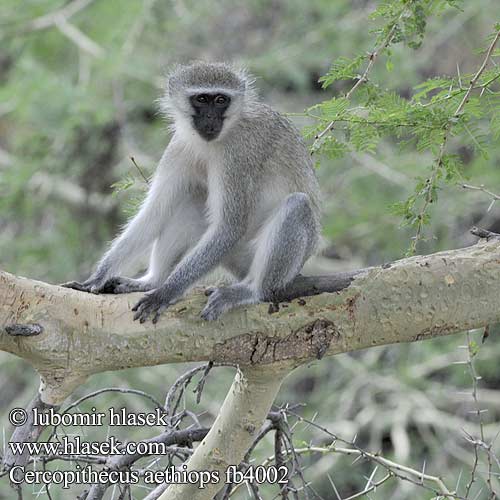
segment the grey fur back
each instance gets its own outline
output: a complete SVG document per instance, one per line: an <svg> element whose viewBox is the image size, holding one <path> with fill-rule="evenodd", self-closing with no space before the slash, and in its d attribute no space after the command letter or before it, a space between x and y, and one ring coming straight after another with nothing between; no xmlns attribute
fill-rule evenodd
<svg viewBox="0 0 500 500"><path fill-rule="evenodd" d="M307 147L299 132L289 119L262 102L256 100L250 110L244 110L242 117L232 133L232 138L227 142L233 145L231 149L243 152L245 162L252 171L242 171L242 181L261 186L267 183L278 185L283 182L289 185L289 192L304 192L309 196L316 216L319 222L321 207L321 200L319 186L311 157Z"/></svg>

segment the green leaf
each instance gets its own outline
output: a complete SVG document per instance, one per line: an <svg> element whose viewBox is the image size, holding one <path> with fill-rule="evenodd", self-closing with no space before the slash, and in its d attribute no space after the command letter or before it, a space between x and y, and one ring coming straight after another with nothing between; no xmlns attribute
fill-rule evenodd
<svg viewBox="0 0 500 500"><path fill-rule="evenodd" d="M351 59L342 57L338 58L332 65L328 73L319 79L323 89L327 88L335 82L339 80L353 79L358 76L360 67L366 58L365 56L361 55Z"/></svg>

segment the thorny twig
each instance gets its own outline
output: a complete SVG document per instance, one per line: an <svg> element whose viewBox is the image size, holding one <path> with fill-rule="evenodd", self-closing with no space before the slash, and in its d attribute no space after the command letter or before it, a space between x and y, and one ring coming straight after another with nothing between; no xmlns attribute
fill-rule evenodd
<svg viewBox="0 0 500 500"><path fill-rule="evenodd" d="M405 13L405 9L403 9L398 19L394 23L384 40L378 45L374 49L369 55L369 60L364 72L357 80L353 86L344 97L349 100L358 87L368 80L368 76L379 54L390 45L395 35L398 23ZM335 121L331 121L321 132L316 135L314 143L312 148L313 152L317 147L318 143L331 129L335 123Z"/></svg>
<svg viewBox="0 0 500 500"><path fill-rule="evenodd" d="M474 411L478 421L480 440L474 439L471 435L466 433L466 438L474 446L474 460L471 472L471 476L469 481L466 486L466 492L465 497L468 498L473 484L476 479L477 470L479 462L479 450L484 448L486 452L487 462L487 472L486 481L490 494L489 498L493 500L497 497L493 489L492 478L492 470L493 464L490 452L491 448L491 444L487 445L485 441L485 435L484 422L482 414L488 410L482 410L480 406L478 394L478 382L481 378L477 373L474 362L474 358L477 353L477 344L473 343L469 330L467 333L467 352L468 356L467 361L472 382L472 396L475 408Z"/></svg>
<svg viewBox="0 0 500 500"><path fill-rule="evenodd" d="M145 181L146 185L149 185L150 183L149 179L147 177L137 163L134 157L132 156L131 155L130 159L133 164L136 168L143 179Z"/></svg>
<svg viewBox="0 0 500 500"><path fill-rule="evenodd" d="M204 381L208 375L209 371L215 365L211 362L209 362L196 367L188 371L176 380L167 393L164 406L166 412L170 417L171 421L171 425L173 425L174 417L187 387L191 382L194 376L201 371L204 371L201 381L194 390L197 394L197 402L201 397L201 393L203 389Z"/></svg>
<svg viewBox="0 0 500 500"><path fill-rule="evenodd" d="M490 197L491 197L491 202L487 210L489 212L493 206L495 202L496 201L500 200L500 196L485 188L484 185L476 186L468 184L462 184L462 187L465 189L480 191L486 194Z"/></svg>
<svg viewBox="0 0 500 500"><path fill-rule="evenodd" d="M32 20L26 25L24 29L25 31L40 30L48 28L54 25L56 19L63 18L68 19L85 8L95 0L75 0L69 3L68 3L61 8L39 17Z"/></svg>
<svg viewBox="0 0 500 500"><path fill-rule="evenodd" d="M69 22L70 18L91 4L95 0L74 0L63 7L47 14L29 21L26 25L17 30L20 34L47 29L53 27L55 27L81 50L97 58L104 56L105 50L74 25Z"/></svg>
<svg viewBox="0 0 500 500"><path fill-rule="evenodd" d="M368 452L356 445L354 440L350 441L342 438L333 433L326 428L292 411L288 411L288 414L330 436L333 440L332 444L328 447L329 452L346 454L370 460L378 464L399 479L410 482L416 485L431 491L438 496L445 498L459 499L464 500L464 498L449 490L440 477L427 474L423 471L419 471L410 467L400 464L385 458L375 453ZM337 441L350 446L350 448L341 448L336 446ZM438 489L428 486L424 481L432 482L436 485ZM304 448L309 449L310 447Z"/></svg>
<svg viewBox="0 0 500 500"><path fill-rule="evenodd" d="M424 187L425 193L424 201L420 210L417 216L417 227L416 232L411 242L408 254L414 254L418 243L421 240L425 217L428 208L433 199L433 187L435 184L442 166L445 152L448 141L453 124L457 122L464 109L465 106L469 99L471 94L475 87L478 80L484 71L489 61L495 47L500 37L500 31L498 31L492 41L488 49L480 67L471 79L470 84L455 111L451 119L447 121L443 131L443 136L436 159L435 160L430 177L427 179Z"/></svg>
<svg viewBox="0 0 500 500"><path fill-rule="evenodd" d="M115 392L117 393L138 395L145 398L150 400L158 409L163 409L161 403L155 398L149 394L139 390L133 389L114 387L108 387L110 388L105 388L95 391L84 396L69 405L62 411L59 413L62 415L69 413L73 409L78 408L79 405L85 401L105 393ZM56 436L58 426L56 424L53 430L50 436L49 435L49 440Z"/></svg>

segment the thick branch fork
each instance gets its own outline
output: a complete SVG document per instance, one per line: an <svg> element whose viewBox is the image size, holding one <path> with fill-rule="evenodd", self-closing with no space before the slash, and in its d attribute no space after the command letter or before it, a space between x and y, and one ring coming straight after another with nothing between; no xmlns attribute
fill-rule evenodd
<svg viewBox="0 0 500 500"><path fill-rule="evenodd" d="M41 399L44 403L56 405L63 401L73 389L90 375L108 370L186 361L207 361L236 363L241 366L301 363L313 358L384 344L414 341L480 327L500 321L500 240L493 238L472 247L405 259L387 265L345 274L313 278L300 277L282 299L335 290L283 304L271 315L268 305L253 306L228 313L217 322L205 322L198 317L206 297L198 290L166 312L156 326L132 321L131 306L136 302L138 294L114 296L88 294L15 276L0 271L0 349L24 358L38 370L42 377Z"/></svg>

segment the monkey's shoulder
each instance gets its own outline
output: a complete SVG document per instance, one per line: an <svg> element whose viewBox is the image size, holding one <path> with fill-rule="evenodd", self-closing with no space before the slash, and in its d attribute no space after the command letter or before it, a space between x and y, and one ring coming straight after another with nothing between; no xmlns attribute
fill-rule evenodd
<svg viewBox="0 0 500 500"><path fill-rule="evenodd" d="M252 108L251 112L244 113L235 129L234 139L231 144L240 155L250 159L255 158L260 164L264 160L271 160L277 156L286 156L302 163L309 163L309 156L307 147L299 131L288 118L268 105L260 102L259 105Z"/></svg>
<svg viewBox="0 0 500 500"><path fill-rule="evenodd" d="M300 136L300 133L290 120L281 113L265 103L260 103L251 109L252 110L243 114L241 122L246 125L254 127L262 131L274 130L275 131L272 135L268 135L269 139L275 138L281 134L279 133L289 134L293 136Z"/></svg>

